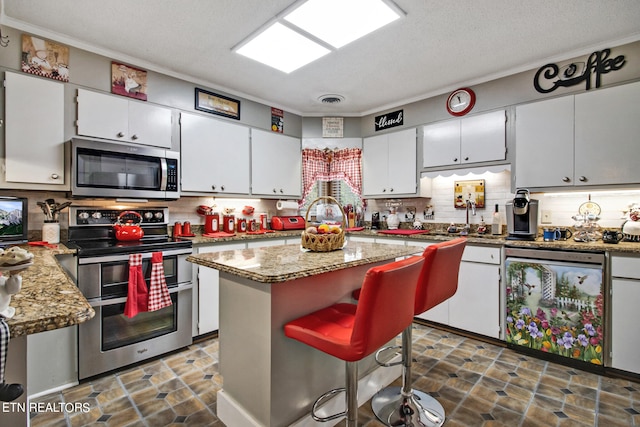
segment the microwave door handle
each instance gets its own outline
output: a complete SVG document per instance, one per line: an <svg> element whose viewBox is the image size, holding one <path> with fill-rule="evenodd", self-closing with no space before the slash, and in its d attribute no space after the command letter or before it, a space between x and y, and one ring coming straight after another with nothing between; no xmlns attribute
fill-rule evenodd
<svg viewBox="0 0 640 427"><path fill-rule="evenodd" d="M166 191L167 187L168 175L167 158L161 158L160 161L161 170L160 189L162 191Z"/></svg>

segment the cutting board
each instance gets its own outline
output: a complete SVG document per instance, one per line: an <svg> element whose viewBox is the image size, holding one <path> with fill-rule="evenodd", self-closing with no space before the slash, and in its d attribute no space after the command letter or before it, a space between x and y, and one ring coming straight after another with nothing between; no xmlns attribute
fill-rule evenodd
<svg viewBox="0 0 640 427"><path fill-rule="evenodd" d="M429 233L429 230L425 230L403 229L398 229L396 230L382 230L378 231L378 234L405 235L424 234Z"/></svg>

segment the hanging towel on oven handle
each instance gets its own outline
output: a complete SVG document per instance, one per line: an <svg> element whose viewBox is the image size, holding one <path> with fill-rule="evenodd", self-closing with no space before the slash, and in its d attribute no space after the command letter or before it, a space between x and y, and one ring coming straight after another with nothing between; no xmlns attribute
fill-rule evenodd
<svg viewBox="0 0 640 427"><path fill-rule="evenodd" d="M163 256L162 252L153 252L151 260L152 265L151 276L151 280L148 303L148 311L155 311L172 305L172 301L166 283L163 262Z"/></svg>
<svg viewBox="0 0 640 427"><path fill-rule="evenodd" d="M124 315L130 318L134 317L140 312L146 312L148 309L148 290L142 270L142 254L129 254L129 275L127 299L125 304Z"/></svg>

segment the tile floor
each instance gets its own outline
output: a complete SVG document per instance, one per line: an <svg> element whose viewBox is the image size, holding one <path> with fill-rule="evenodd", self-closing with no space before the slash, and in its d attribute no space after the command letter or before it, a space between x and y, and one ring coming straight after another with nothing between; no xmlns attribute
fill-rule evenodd
<svg viewBox="0 0 640 427"><path fill-rule="evenodd" d="M501 426L509 427L594 426L605 427L640 426L640 383L601 376L526 356L508 349L425 326L414 325L414 355L417 362L413 364L414 383L417 388L430 392L443 404L447 415L445 427ZM218 339L210 339L191 346L181 352L87 382L66 390L36 399L37 402L85 404L89 411L65 412L53 411L31 414L31 425L35 427L90 426L211 426L220 427L225 425L216 417L216 392L223 382L218 372ZM381 427L367 403L360 408L359 421L363 427Z"/></svg>

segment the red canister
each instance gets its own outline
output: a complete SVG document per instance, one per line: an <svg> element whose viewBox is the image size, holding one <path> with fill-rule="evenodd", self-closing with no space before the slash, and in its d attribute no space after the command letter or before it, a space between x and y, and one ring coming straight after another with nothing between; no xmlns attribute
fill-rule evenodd
<svg viewBox="0 0 640 427"><path fill-rule="evenodd" d="M217 213L212 213L214 214L206 215L205 218L205 233L214 233L219 231L219 214Z"/></svg>
<svg viewBox="0 0 640 427"><path fill-rule="evenodd" d="M237 226L236 228L238 232L246 232L247 230L247 223L245 218L238 218L237 221Z"/></svg>
<svg viewBox="0 0 640 427"><path fill-rule="evenodd" d="M235 230L235 219L234 215L223 215L223 231L229 233L233 233Z"/></svg>
<svg viewBox="0 0 640 427"><path fill-rule="evenodd" d="M265 213L261 213L260 216L260 230L266 230L267 228L267 214Z"/></svg>

